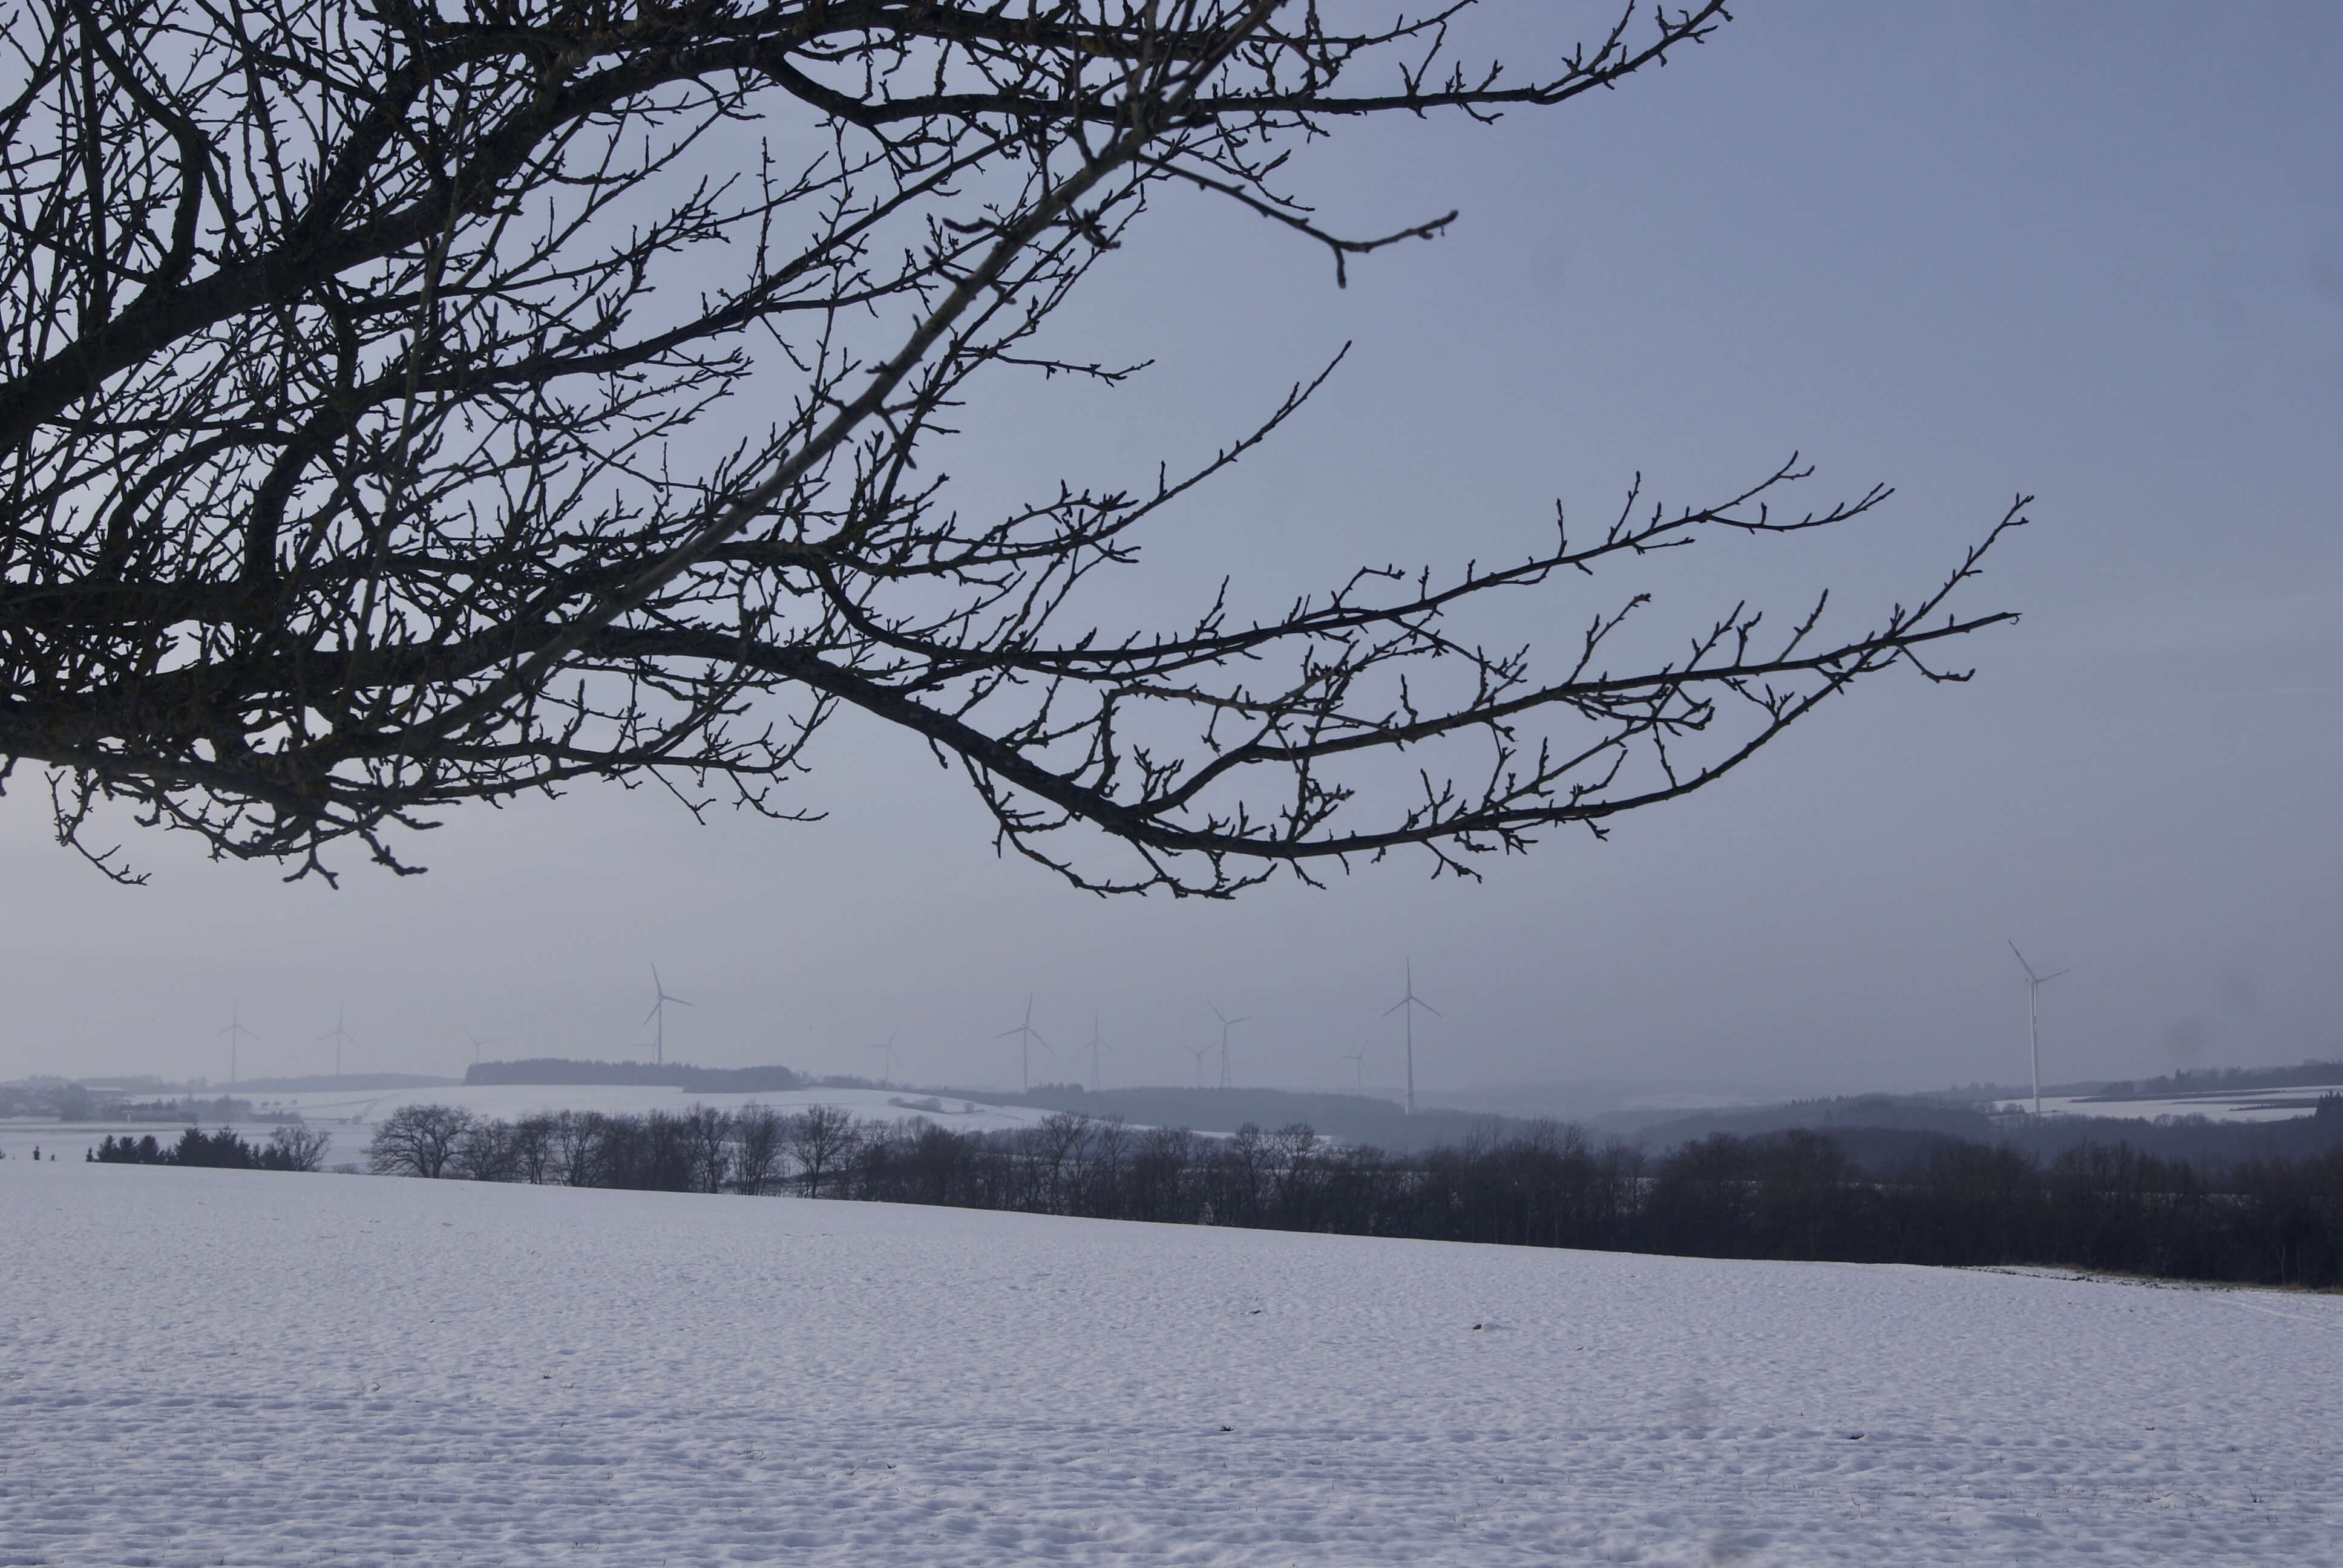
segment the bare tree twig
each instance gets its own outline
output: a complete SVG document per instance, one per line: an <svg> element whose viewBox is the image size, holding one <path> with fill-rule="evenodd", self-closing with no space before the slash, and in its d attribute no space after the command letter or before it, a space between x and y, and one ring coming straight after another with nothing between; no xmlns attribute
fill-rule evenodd
<svg viewBox="0 0 2343 1568"><path fill-rule="evenodd" d="M1280 185L1291 148L1351 118L1543 110L1661 64L1725 21L1721 4L1633 12L1540 75L1463 64L1451 34L1483 0L1450 0L1359 32L1292 0L815 0L622 5L605 0L28 0L8 25L0 131L0 776L20 759L45 768L57 837L119 880L136 874L84 839L105 804L307 876L346 840L400 872L404 844L449 808L598 779L657 779L696 814L719 801L799 819L780 792L841 709L911 730L964 770L1011 848L1091 889L1225 895L1272 875L1422 848L1439 871L1704 788L1838 690L1901 664L1949 681L1936 648L2011 617L1952 608L2023 499L1928 594L1860 629L1830 629L1822 607L1785 629L1738 606L1656 668L1610 668L1653 608L1636 591L1594 611L1560 666L1474 641L1463 613L1494 595L1572 591L1595 573L1720 532L1784 536L1853 523L1885 502L1885 489L1809 511L1779 509L1807 472L1796 458L1722 503L1667 510L1634 487L1610 527L1491 568L1364 567L1268 618L1239 618L1224 592L1182 625L1111 632L1076 615L1084 584L1134 563L1140 536L1296 415L1332 368L1298 385L1208 461L1121 491L1055 485L1003 516L964 517L921 459L990 380L1038 371L1110 389L1139 371L1061 353L1048 327L1101 256L1141 236L1158 193L1233 203L1350 260L1443 231L1453 213L1355 238ZM677 442L722 428L722 456L681 468ZM759 427L717 425L753 397Z"/></svg>

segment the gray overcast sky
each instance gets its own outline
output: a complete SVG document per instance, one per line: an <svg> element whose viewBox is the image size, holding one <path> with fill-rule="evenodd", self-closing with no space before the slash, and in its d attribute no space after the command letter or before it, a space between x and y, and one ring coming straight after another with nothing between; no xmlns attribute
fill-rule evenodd
<svg viewBox="0 0 2343 1568"><path fill-rule="evenodd" d="M400 881L354 864L338 892L133 836L153 886L116 889L47 843L37 781L20 776L0 811L0 1072L225 1074L230 1005L256 1030L245 1074L327 1070L336 1010L347 1008L353 1069L456 1071L476 1031L499 1054L632 1055L653 961L694 1008L670 1022L671 1056L868 1071L890 1029L915 1080L1013 1082L1010 1027L1030 990L1064 1078L1096 1012L1113 1081L1184 1081L1213 1001L1250 1015L1235 1054L1241 1081L1329 1088L1350 1081L1340 1053L1368 1043L1371 1082L1395 1081L1400 962L1443 1012L1419 1040L1427 1087L1624 1076L1856 1090L2023 1076L2023 989L2004 940L2074 973L2046 994L2046 1074L2118 1075L2343 1054L2343 837L2336 829L2343 719L2343 13L2330 6L1751 6L1711 45L1622 91L1500 126L1379 126L1312 151L1303 182L1352 230L1462 208L1449 238L1372 257L1338 293L1321 256L1223 211L1162 211L1066 321L1069 337L1161 361L1142 385L1100 403L1035 389L977 411L947 465L973 498L1143 473L1212 447L1349 339L1357 347L1330 391L1273 446L1175 519L1105 614L1182 603L1225 570L1265 603L1382 558L1454 564L1534 543L1555 498L1592 518L1640 471L1658 497L1711 500L1800 448L1835 491L1896 485L1885 521L1837 538L1719 552L1657 578L1684 627L1747 594L1786 609L1825 580L1866 608L1924 589L2022 488L2041 499L1971 603L2023 609L2023 625L1976 639L1969 688L1890 680L1825 712L1711 793L1450 883L1412 859L1224 904L1097 900L992 851L980 809L915 748L850 719L830 730L799 802L830 812L813 827L689 818L654 789L462 814L417 849L431 873ZM1547 602L1515 631L1567 636L1623 579ZM1559 7L1501 5L1516 55L1554 45Z"/></svg>

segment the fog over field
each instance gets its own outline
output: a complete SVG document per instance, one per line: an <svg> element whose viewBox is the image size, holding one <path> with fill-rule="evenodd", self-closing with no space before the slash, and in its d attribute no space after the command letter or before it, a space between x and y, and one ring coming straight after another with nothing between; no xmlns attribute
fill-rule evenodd
<svg viewBox="0 0 2343 1568"><path fill-rule="evenodd" d="M873 1044L894 1039L901 1081L1014 1085L1013 1025L1034 997L1036 1079L1089 1080L1094 1017L1109 1083L1186 1084L1226 1010L1240 1084L1398 1090L1402 963L1441 1016L1419 1020L1418 1083L1429 1091L1600 1079L1764 1096L2022 1079L2025 996L2006 941L2069 975L2045 992L2046 1073L2056 1081L2343 1055L2343 839L2332 829L2343 762L2343 15L2323 6L1755 5L1710 42L1608 94L1500 125L1370 126L1307 151L1296 175L1326 213L1361 233L1460 210L1445 237L1354 259L1343 290L1311 244L1219 205L1171 203L1091 281L1057 326L1068 351L1157 363L1112 394L1038 383L970 407L937 460L974 510L1075 482L1134 483L1223 443L1349 341L1353 351L1317 402L1171 517L1097 604L1109 623L1202 604L1224 573L1248 613L1374 562L1493 562L1541 543L1558 498L1575 519L1609 518L1634 478L1670 503L1714 498L1802 451L1831 496L1897 487L1884 512L1832 538L1741 542L1485 617L1490 639L1564 645L1614 592L1648 582L1679 626L1749 598L1790 614L1824 583L1868 615L1933 583L2022 490L2040 498L1968 601L2025 616L1964 644L1969 687L1887 678L1825 709L1708 793L1618 821L1608 842L1555 831L1528 858L1483 857L1483 882L1433 881L1413 856L1216 903L1087 897L992 844L964 783L903 736L848 718L824 734L789 798L823 819L779 825L718 810L700 827L663 792L579 785L562 799L457 812L409 847L429 873L398 879L350 857L339 891L119 823L149 887L117 888L49 843L45 791L25 769L0 803L0 1073L226 1078L233 1008L243 1077L330 1072L338 1016L351 1070L458 1073L482 1039L490 1056L646 1056L651 964L692 1007L668 1019L669 1059L880 1075ZM1503 5L1483 43L1527 60L1584 29L1579 6Z"/></svg>

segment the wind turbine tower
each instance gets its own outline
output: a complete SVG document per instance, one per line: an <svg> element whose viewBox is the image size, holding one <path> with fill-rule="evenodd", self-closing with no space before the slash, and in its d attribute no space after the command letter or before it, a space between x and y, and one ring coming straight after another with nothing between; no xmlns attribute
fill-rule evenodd
<svg viewBox="0 0 2343 1568"><path fill-rule="evenodd" d="M1021 1076L1024 1091L1030 1092L1030 1046L1034 1043L1041 1043L1045 1050L1055 1053L1044 1039L1030 1023L1034 998L1031 992L1022 1020L1019 1025L1000 1034L996 1039L1019 1038L1021 1042Z"/></svg>
<svg viewBox="0 0 2343 1568"><path fill-rule="evenodd" d="M1395 1011L1403 1013L1406 1032L1406 1114L1412 1116L1416 1113L1413 1051L1413 1020L1416 1008L1437 1017L1443 1016L1413 992L1412 962L1411 958L1405 966L1406 990L1403 998L1384 1012L1385 1017Z"/></svg>
<svg viewBox="0 0 2343 1568"><path fill-rule="evenodd" d="M664 1056L664 1009L669 1003L689 1008L693 1003L666 991L655 964L653 964L656 1000L654 1005L643 1021L655 1023L655 1061L663 1065Z"/></svg>
<svg viewBox="0 0 2343 1568"><path fill-rule="evenodd" d="M1092 1035L1081 1049L1089 1050L1092 1058L1092 1091L1097 1093L1102 1087L1100 1060L1101 1052L1112 1050L1102 1040L1099 1029L1098 1015L1094 1012Z"/></svg>
<svg viewBox="0 0 2343 1568"><path fill-rule="evenodd" d="M1230 1064L1229 1034L1235 1025L1250 1020L1249 1015L1232 1019L1222 1013L1215 1004L1208 1003L1221 1025L1219 1089L1230 1089L1233 1087L1232 1076Z"/></svg>
<svg viewBox="0 0 2343 1568"><path fill-rule="evenodd" d="M229 1038L231 1050L231 1070L229 1083L233 1086L238 1080L237 1048L240 1038L258 1038L240 1022L240 1000L232 1000L232 1015L230 1024L216 1033Z"/></svg>
<svg viewBox="0 0 2343 1568"><path fill-rule="evenodd" d="M1363 1041L1357 1050L1342 1054L1340 1059L1353 1062L1356 1070L1356 1086L1362 1092L1363 1089L1363 1060L1366 1049Z"/></svg>
<svg viewBox="0 0 2343 1568"><path fill-rule="evenodd" d="M1199 1047L1182 1046L1194 1059L1195 1068L1196 1088L1202 1088L1202 1062L1211 1052L1212 1049L1211 1043Z"/></svg>
<svg viewBox="0 0 2343 1568"><path fill-rule="evenodd" d="M2065 969L2046 975L2037 975L2012 940L2008 943L2028 979L2028 996L2029 1035L2034 1106L2034 1113L2038 1121L2042 1114L2038 1040L2038 992L2043 985L2069 972Z"/></svg>
<svg viewBox="0 0 2343 1568"><path fill-rule="evenodd" d="M332 1041L335 1045L335 1077L339 1078L343 1073L344 1046L354 1041L354 1038L347 1035L344 1026L345 1010L337 1009L337 1022L334 1030L319 1037L319 1042Z"/></svg>
<svg viewBox="0 0 2343 1568"><path fill-rule="evenodd" d="M891 1031L886 1040L865 1045L862 1049L882 1051L882 1089L891 1087L891 1073L900 1065L894 1043L900 1032L899 1027Z"/></svg>

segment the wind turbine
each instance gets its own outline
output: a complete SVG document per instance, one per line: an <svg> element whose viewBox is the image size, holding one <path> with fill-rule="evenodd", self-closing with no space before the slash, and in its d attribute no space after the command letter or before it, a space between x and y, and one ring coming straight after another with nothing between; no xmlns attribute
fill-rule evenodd
<svg viewBox="0 0 2343 1568"><path fill-rule="evenodd" d="M2038 1031L2038 991L2043 985L2069 972L2065 969L2046 975L2037 975L2012 940L2008 943L2028 978L2028 993L2029 1035L2035 1116L2038 1119L2042 1116L2039 1065Z"/></svg>
<svg viewBox="0 0 2343 1568"><path fill-rule="evenodd" d="M894 1042L900 1032L899 1025L883 1042L877 1042L864 1045L861 1049L882 1051L882 1089L891 1087L891 1072L899 1063L899 1058L894 1047Z"/></svg>
<svg viewBox="0 0 2343 1568"><path fill-rule="evenodd" d="M336 1046L336 1078L342 1076L344 1046L354 1041L354 1037L348 1036L344 1026L345 1010L337 1009L337 1024L333 1030L317 1038L320 1043L331 1040Z"/></svg>
<svg viewBox="0 0 2343 1568"><path fill-rule="evenodd" d="M1113 1050L1100 1036L1098 1015L1094 1012L1092 1036L1081 1049L1089 1050L1092 1058L1092 1090L1095 1093L1102 1088L1100 1060L1100 1052Z"/></svg>
<svg viewBox="0 0 2343 1568"><path fill-rule="evenodd" d="M1221 1025L1219 1088L1229 1089L1234 1087L1230 1068L1229 1041L1230 1032L1236 1024L1250 1020L1249 1015L1232 1019L1222 1014L1216 1004L1208 1003Z"/></svg>
<svg viewBox="0 0 2343 1568"><path fill-rule="evenodd" d="M239 1038L257 1038L248 1028L240 1023L240 1000L232 1000L232 1015L230 1024L215 1034L226 1036L230 1040L231 1052L231 1072L229 1081L232 1087L238 1080L237 1048Z"/></svg>
<svg viewBox="0 0 2343 1568"><path fill-rule="evenodd" d="M495 1043L498 1037L480 1038L466 1029L466 1037L474 1048L474 1065L479 1065L483 1048L488 1043Z"/></svg>
<svg viewBox="0 0 2343 1568"><path fill-rule="evenodd" d="M1365 1042L1362 1042L1358 1050L1348 1053L1342 1053L1340 1060L1352 1060L1356 1070L1358 1090L1363 1091L1363 1059L1366 1050Z"/></svg>
<svg viewBox="0 0 2343 1568"><path fill-rule="evenodd" d="M1403 1012L1406 1027L1406 1114L1413 1116L1415 1112L1415 1101L1413 1054L1413 1021L1415 1009L1420 1008L1436 1017L1443 1016L1413 992L1412 959L1406 964L1406 990L1403 998L1385 1011L1386 1017L1394 1012Z"/></svg>
<svg viewBox="0 0 2343 1568"><path fill-rule="evenodd" d="M1205 1057L1209 1055L1212 1048L1211 1043L1199 1047L1182 1047L1195 1059L1196 1088L1202 1088L1202 1063Z"/></svg>
<svg viewBox="0 0 2343 1568"><path fill-rule="evenodd" d="M655 1061L663 1065L664 1054L664 1008L670 1003L687 1007L693 1005L689 1001L667 992L655 964L653 964L656 1000L653 1008L646 1015L644 1021L656 1023L655 1046Z"/></svg>
<svg viewBox="0 0 2343 1568"><path fill-rule="evenodd" d="M1000 1034L996 1039L1017 1037L1021 1041L1021 1072L1024 1091L1030 1092L1030 1046L1034 1043L1041 1043L1044 1050L1054 1055L1054 1051L1040 1033L1031 1027L1031 1021L1033 1001L1033 993L1030 993L1022 1021L1017 1026Z"/></svg>

